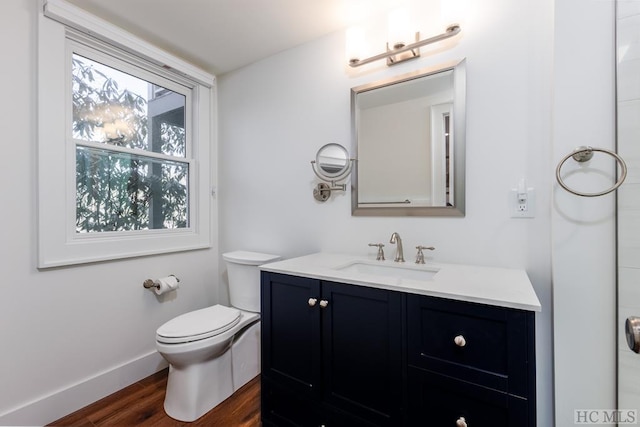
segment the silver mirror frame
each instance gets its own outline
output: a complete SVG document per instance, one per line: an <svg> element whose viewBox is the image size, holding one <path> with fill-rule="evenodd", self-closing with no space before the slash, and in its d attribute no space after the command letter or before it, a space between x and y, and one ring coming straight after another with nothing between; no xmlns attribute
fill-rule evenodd
<svg viewBox="0 0 640 427"><path fill-rule="evenodd" d="M358 160L358 138L356 120L356 102L358 94L364 92L451 70L453 71L454 91L453 121L454 139L453 145L454 165L454 195L453 206L413 207L408 206L370 207L360 206L358 200L358 161L354 161L351 183L352 216L428 216L465 217L465 161L466 129L466 61L463 59L458 61L452 61L432 67L426 68L402 75L352 88L351 97L352 154Z"/></svg>

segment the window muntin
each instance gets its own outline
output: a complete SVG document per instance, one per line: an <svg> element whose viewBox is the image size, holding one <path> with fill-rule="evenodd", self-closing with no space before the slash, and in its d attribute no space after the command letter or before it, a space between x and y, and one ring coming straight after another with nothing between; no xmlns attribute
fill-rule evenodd
<svg viewBox="0 0 640 427"><path fill-rule="evenodd" d="M75 146L76 168L75 184L76 200L76 233L114 232L157 229L189 228L189 174L187 113L188 90L177 85L169 89L167 82L149 73L142 73L144 78L135 76L130 65L106 58L98 52L71 43L71 101L72 117L70 135Z"/></svg>

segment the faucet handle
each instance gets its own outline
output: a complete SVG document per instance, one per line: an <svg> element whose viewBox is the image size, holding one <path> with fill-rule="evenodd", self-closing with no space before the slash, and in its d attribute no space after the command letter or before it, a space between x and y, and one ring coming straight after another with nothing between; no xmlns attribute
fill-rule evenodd
<svg viewBox="0 0 640 427"><path fill-rule="evenodd" d="M436 249L435 248L431 246L432 247L421 246L423 245L421 245L416 246L417 251L415 264L425 264L423 249L432 250Z"/></svg>
<svg viewBox="0 0 640 427"><path fill-rule="evenodd" d="M376 260L381 261L385 260L383 248L384 246L384 244L380 243L369 243L368 246L372 247L376 247L378 248Z"/></svg>

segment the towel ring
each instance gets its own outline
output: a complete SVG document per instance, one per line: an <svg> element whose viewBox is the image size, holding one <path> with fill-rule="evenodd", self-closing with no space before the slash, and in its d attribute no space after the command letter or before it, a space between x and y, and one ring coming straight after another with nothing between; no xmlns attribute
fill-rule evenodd
<svg viewBox="0 0 640 427"><path fill-rule="evenodd" d="M556 169L556 178L561 187L573 194L584 197L595 197L607 194L617 189L624 181L627 175L627 167L623 159L617 154L609 150L600 148L586 147L579 147L571 153L565 156L559 163ZM621 169L620 177L612 187L604 191L593 193L585 193L574 190L568 187L561 178L561 169L564 163L571 157L576 161L582 163L590 160L593 156L593 152L601 152L609 155L615 158Z"/></svg>

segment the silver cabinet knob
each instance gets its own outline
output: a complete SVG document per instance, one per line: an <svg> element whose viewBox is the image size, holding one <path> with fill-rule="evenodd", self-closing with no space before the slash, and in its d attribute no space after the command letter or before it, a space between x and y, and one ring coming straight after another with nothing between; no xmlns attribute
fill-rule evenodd
<svg viewBox="0 0 640 427"><path fill-rule="evenodd" d="M456 427L467 427L467 425L466 421L464 417L460 417L456 422Z"/></svg>
<svg viewBox="0 0 640 427"><path fill-rule="evenodd" d="M310 307L314 307L316 305L317 301L317 299L315 298L309 298L308 303L308 304Z"/></svg>
<svg viewBox="0 0 640 427"><path fill-rule="evenodd" d="M640 317L631 316L626 319L625 326L626 337L627 343L630 349L636 353L640 353Z"/></svg>
<svg viewBox="0 0 640 427"><path fill-rule="evenodd" d="M459 335L454 338L454 342L457 346L462 347L464 347L466 344L466 340L463 335ZM462 418L463 420L465 419L463 418Z"/></svg>
<svg viewBox="0 0 640 427"><path fill-rule="evenodd" d="M328 301L326 300L321 300L320 303L320 307L322 308L326 308L328 305Z"/></svg>

